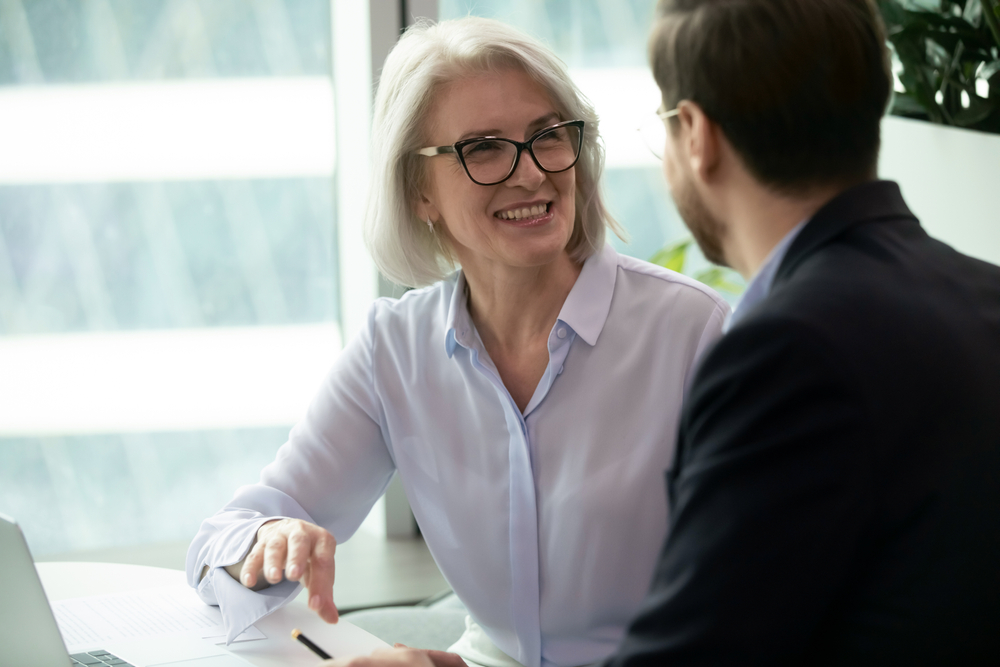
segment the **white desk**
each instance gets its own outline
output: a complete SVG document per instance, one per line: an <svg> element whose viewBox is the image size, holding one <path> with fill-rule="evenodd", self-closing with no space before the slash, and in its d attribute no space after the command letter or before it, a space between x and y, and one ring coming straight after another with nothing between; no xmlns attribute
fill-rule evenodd
<svg viewBox="0 0 1000 667"><path fill-rule="evenodd" d="M261 640L233 644L229 650L259 667L315 667L319 659L289 636L293 628L299 628L319 645L335 652L334 647L346 641L356 645L384 646L381 641L346 621L333 625L326 624L302 602L294 600L290 604L255 624L268 638ZM36 566L47 595L51 601L76 597L128 592L157 587L185 584L185 574L181 571L145 566L102 563L44 562Z"/></svg>

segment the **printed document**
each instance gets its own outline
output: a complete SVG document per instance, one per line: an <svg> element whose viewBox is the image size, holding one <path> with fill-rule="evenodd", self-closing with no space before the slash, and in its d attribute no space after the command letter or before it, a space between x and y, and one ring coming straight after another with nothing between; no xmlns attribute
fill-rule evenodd
<svg viewBox="0 0 1000 667"><path fill-rule="evenodd" d="M135 640L172 635L183 634L201 639L209 639L218 644L224 643L226 633L219 608L207 605L187 586L181 585L144 590L130 593L104 595L55 601L51 605L59 627L70 654L82 647L119 641ZM256 627L251 626L234 641L240 642L266 638Z"/></svg>

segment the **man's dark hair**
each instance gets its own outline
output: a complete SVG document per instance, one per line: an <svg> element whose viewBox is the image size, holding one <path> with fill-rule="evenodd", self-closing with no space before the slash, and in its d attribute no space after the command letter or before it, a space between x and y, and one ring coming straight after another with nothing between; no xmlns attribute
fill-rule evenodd
<svg viewBox="0 0 1000 667"><path fill-rule="evenodd" d="M650 43L650 61L667 111L683 100L695 101L720 128L757 179L779 191L796 192L815 185L853 183L875 177L880 141L880 121L889 100L892 80L884 28L873 0L660 0Z"/></svg>

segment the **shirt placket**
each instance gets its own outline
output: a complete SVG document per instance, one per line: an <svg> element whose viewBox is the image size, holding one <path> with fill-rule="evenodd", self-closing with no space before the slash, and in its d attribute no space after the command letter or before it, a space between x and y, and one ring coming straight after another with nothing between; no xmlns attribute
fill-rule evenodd
<svg viewBox="0 0 1000 667"><path fill-rule="evenodd" d="M511 594L512 625L518 638L518 653L517 660L528 667L538 667L541 662L540 603L538 517L529 428L526 421L492 364L484 364L480 356L480 349L477 344L471 348L473 367L489 379L503 408L509 439L509 536L512 589ZM570 345L575 336L565 324L558 322L549 339L549 364L528 407L527 414L531 413L548 392L555 379L560 373Z"/></svg>

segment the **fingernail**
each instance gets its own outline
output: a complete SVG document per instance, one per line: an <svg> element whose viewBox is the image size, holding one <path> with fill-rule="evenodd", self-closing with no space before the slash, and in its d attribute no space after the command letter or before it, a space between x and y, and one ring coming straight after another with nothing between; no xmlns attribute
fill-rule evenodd
<svg viewBox="0 0 1000 667"><path fill-rule="evenodd" d="M247 572L242 575L242 580L245 585L249 585L250 579L250 574L251 573Z"/></svg>
<svg viewBox="0 0 1000 667"><path fill-rule="evenodd" d="M293 579L298 578L299 572L299 568L296 564L287 569L287 574L288 578Z"/></svg>
<svg viewBox="0 0 1000 667"><path fill-rule="evenodd" d="M321 604L321 601L319 595L313 595L309 600L308 606L311 610L315 611L319 609Z"/></svg>
<svg viewBox="0 0 1000 667"><path fill-rule="evenodd" d="M270 572L270 578L273 579L279 579L280 577L280 570L276 567L272 567L269 572Z"/></svg>

